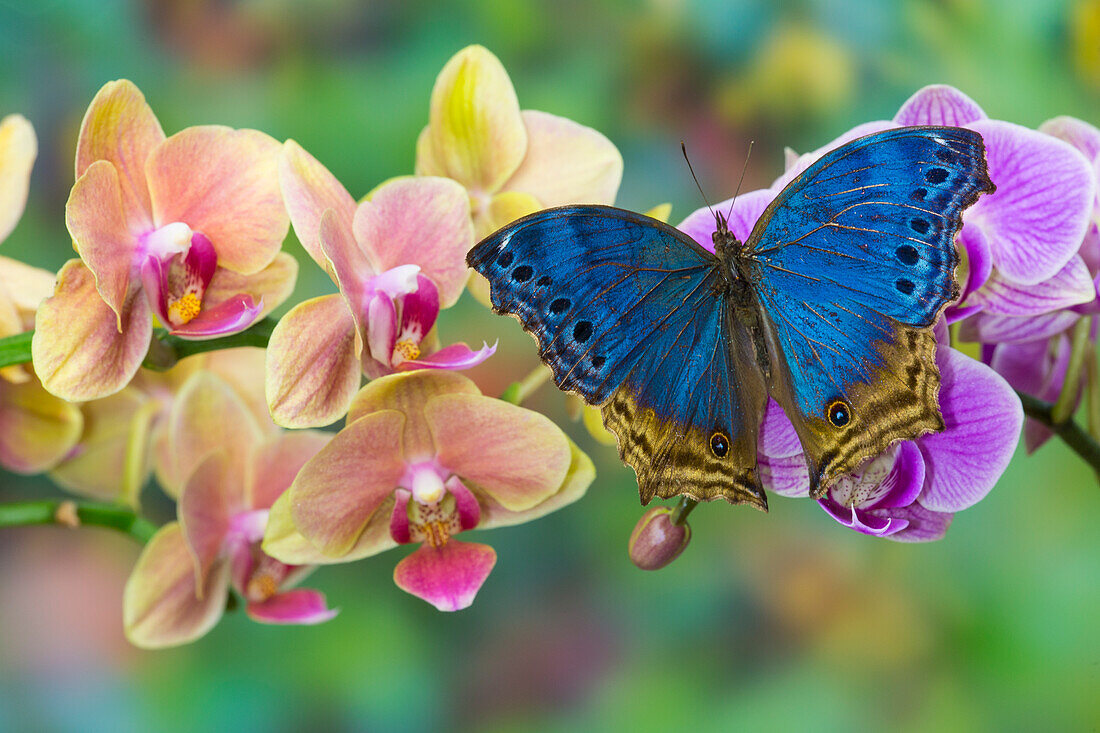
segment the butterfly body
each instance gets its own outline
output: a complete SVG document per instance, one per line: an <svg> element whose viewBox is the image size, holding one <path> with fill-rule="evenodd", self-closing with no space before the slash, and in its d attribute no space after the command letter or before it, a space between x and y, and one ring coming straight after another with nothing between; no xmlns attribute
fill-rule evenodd
<svg viewBox="0 0 1100 733"><path fill-rule="evenodd" d="M637 471L642 500L682 495L701 500L719 498L767 509L756 460L759 430L769 395L785 409L803 445L813 494L895 442L944 428L937 401L939 380L930 325L956 293L954 236L963 210L983 191L991 191L980 135L960 128L902 128L862 138L828 153L789 184L766 209L743 244L718 215L712 253L675 228L635 213L604 206L567 206L540 212L516 221L483 240L468 255L469 264L488 278L495 310L515 316L538 341L540 357L552 368L557 385L602 408L605 425L618 437L620 457Z"/></svg>

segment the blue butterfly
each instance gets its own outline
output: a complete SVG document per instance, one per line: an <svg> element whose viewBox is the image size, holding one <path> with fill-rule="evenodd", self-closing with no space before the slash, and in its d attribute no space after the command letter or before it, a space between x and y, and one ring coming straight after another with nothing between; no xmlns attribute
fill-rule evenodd
<svg viewBox="0 0 1100 733"><path fill-rule="evenodd" d="M793 423L808 461L812 495L820 496L832 481L898 441L945 428L938 406L939 376L931 327L943 308L957 296L955 235L964 209L995 188L988 177L982 136L965 128L908 126L868 135L827 153L784 188L762 214L746 242L739 242L718 213L713 255L681 231L643 215L607 206L575 205L545 210L515 221L481 241L468 255L468 264L489 279L495 311L515 315L538 342L540 357L552 368L557 385L601 406L605 425L617 436L620 455L637 473L642 502L681 494L701 501L721 498L767 510L767 499L757 471L757 440L768 396L775 399Z"/></svg>

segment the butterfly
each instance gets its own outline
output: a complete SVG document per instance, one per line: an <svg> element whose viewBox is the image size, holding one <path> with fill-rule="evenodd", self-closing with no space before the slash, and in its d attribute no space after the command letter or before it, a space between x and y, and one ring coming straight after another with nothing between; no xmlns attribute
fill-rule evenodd
<svg viewBox="0 0 1100 733"><path fill-rule="evenodd" d="M544 210L514 221L481 241L468 254L467 263L489 280L494 311L515 316L533 337L558 386L602 407L603 423L617 438L620 457L636 471L642 502L681 495L698 500L723 499L768 510L757 464L758 437L769 395L781 406L794 427L806 456L812 496L821 497L831 482L898 441L943 430L932 323L957 295L955 238L964 209L995 189L988 176L983 140L977 132L955 127L903 127L864 136L829 152L791 181L763 212L745 243L738 241L718 212L712 254L680 230L643 215L603 205L571 205Z"/></svg>

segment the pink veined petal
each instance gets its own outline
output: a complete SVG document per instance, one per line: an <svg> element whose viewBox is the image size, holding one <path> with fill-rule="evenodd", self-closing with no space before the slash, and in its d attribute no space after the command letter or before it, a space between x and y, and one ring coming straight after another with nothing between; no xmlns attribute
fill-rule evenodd
<svg viewBox="0 0 1100 733"><path fill-rule="evenodd" d="M795 455L783 457L772 457L764 454L758 455L758 473L765 490L783 496L794 498L809 497L809 479L807 463L801 452Z"/></svg>
<svg viewBox="0 0 1100 733"><path fill-rule="evenodd" d="M255 302L251 294L239 294L210 307L203 307L197 316L188 322L172 328L170 332L179 337L194 340L205 340L239 332L246 329L258 320L264 308L263 302Z"/></svg>
<svg viewBox="0 0 1100 733"><path fill-rule="evenodd" d="M297 305L284 316L274 330L268 345L265 384L266 396L273 420L280 425L291 428L318 427L330 424L345 414L360 384L362 371L355 353L355 324L344 299L335 294L307 300Z"/></svg>
<svg viewBox="0 0 1100 733"><path fill-rule="evenodd" d="M110 162L98 161L90 166L73 187L66 205L66 224L77 251L89 270L95 274L97 290L103 299L117 315L120 331L124 304L132 295L133 285L131 275L138 256L137 240L127 226L118 172Z"/></svg>
<svg viewBox="0 0 1100 733"><path fill-rule="evenodd" d="M995 120L980 120L967 126L981 134L985 142L989 176L998 189L994 194L982 196L966 215L967 221L980 222L988 237L995 267L1010 280L1025 284L1034 284L1054 276L1078 250L1090 221L1095 195L1095 176L1087 160L1066 142L1020 126Z"/></svg>
<svg viewBox="0 0 1100 733"><path fill-rule="evenodd" d="M888 539L900 542L923 542L939 540L943 537L953 518L954 514L937 512L929 510L918 503L914 503L908 506L882 511L889 512L896 521L904 521L905 525L897 531L888 535Z"/></svg>
<svg viewBox="0 0 1100 733"><path fill-rule="evenodd" d="M270 624L284 624L313 625L325 622L335 617L338 613L338 609L329 609L324 594L315 590L298 588L279 593L260 603L253 602L247 603L246 610L249 617L258 622Z"/></svg>
<svg viewBox="0 0 1100 733"><path fill-rule="evenodd" d="M958 302L965 303L970 295L977 292L985 284L992 274L993 266L992 254L988 238L979 223L971 223L964 227L959 236L960 244L964 247L967 260L967 278Z"/></svg>
<svg viewBox="0 0 1100 733"><path fill-rule="evenodd" d="M1049 357L1050 342L1044 339L1013 344L996 344L990 365L999 374L1016 390L1037 396L1042 395L1051 365Z"/></svg>
<svg viewBox="0 0 1100 733"><path fill-rule="evenodd" d="M352 549L372 516L393 493L405 469L401 440L405 416L396 410L381 410L351 422L302 468L289 491L294 524L300 533L325 554L336 557L343 555Z"/></svg>
<svg viewBox="0 0 1100 733"><path fill-rule="evenodd" d="M153 150L166 138L160 124L138 88L131 81L123 79L107 83L99 90L85 114L77 143L75 172L77 180L97 161L109 161L119 172L125 216L130 231L137 233L153 228L152 209L145 171L146 162Z"/></svg>
<svg viewBox="0 0 1100 733"><path fill-rule="evenodd" d="M401 589L430 603L441 611L456 611L469 607L495 564L496 554L493 548L483 544L462 542L452 539L439 549L424 545L398 563L394 571L394 581Z"/></svg>
<svg viewBox="0 0 1100 733"><path fill-rule="evenodd" d="M211 455L196 467L185 483L180 495L178 508L179 523L190 551L195 561L196 587L201 588L210 569L222 551L230 526L231 515L243 508L239 505L242 487L229 487L230 474L227 469L226 454L220 451Z"/></svg>
<svg viewBox="0 0 1100 733"><path fill-rule="evenodd" d="M224 611L229 588L228 565L220 562L209 575L201 592L196 592L194 568L182 532L175 522L161 528L144 548L126 585L123 598L123 617L126 636L135 645L145 648L161 648L187 643L204 635L216 624Z"/></svg>
<svg viewBox="0 0 1100 733"><path fill-rule="evenodd" d="M1015 282L997 273L979 290L971 294L967 304L980 306L985 314L1018 317L1036 316L1092 301L1096 296L1096 287L1084 261L1079 255L1074 255L1065 266L1049 279L1028 285Z"/></svg>
<svg viewBox="0 0 1100 733"><path fill-rule="evenodd" d="M1019 399L1005 380L990 368L950 348L940 347L937 355L942 377L939 400L947 429L941 433L922 436L917 442L927 462L926 488L918 500L926 509L939 512L955 512L973 505L985 497L1005 470L1017 445L1023 421L1023 414Z"/></svg>
<svg viewBox="0 0 1100 733"><path fill-rule="evenodd" d="M526 110L521 113L527 132L528 141L526 153L518 169L503 186L504 190L525 192L532 195L546 208L574 203L613 204L622 176L623 162L618 150L605 136L595 130L565 118L543 112Z"/></svg>
<svg viewBox="0 0 1100 733"><path fill-rule="evenodd" d="M303 466L327 444L333 435L320 431L305 430L275 433L256 447L251 457L246 479L246 505L252 509L269 509L290 486Z"/></svg>
<svg viewBox="0 0 1100 733"><path fill-rule="evenodd" d="M904 126L915 125L938 125L959 127L981 119L986 119L986 115L977 103L957 89L948 85L935 84L926 86L919 90L903 104L894 118L894 122Z"/></svg>
<svg viewBox="0 0 1100 733"><path fill-rule="evenodd" d="M330 266L320 246L319 235L320 220L325 210L332 208L343 227L350 231L356 207L355 200L339 181L318 161L293 140L288 140L284 143L279 162L279 180L284 200L297 237L311 257L332 276Z"/></svg>
<svg viewBox="0 0 1100 733"><path fill-rule="evenodd" d="M388 182L375 191L371 199L360 204L355 214L353 228L355 238L379 273L407 264L419 265L422 272L439 288L439 298L444 308L455 304L470 273L464 258L474 242L469 195L460 184L447 178L415 177Z"/></svg>
<svg viewBox="0 0 1100 733"><path fill-rule="evenodd" d="M1089 160L1096 160L1100 153L1100 129L1088 123L1076 118L1068 116L1059 116L1043 123L1038 128L1040 132L1056 137L1068 143L1083 154Z"/></svg>
<svg viewBox="0 0 1100 733"><path fill-rule="evenodd" d="M801 456L803 451L793 426L781 407L773 399L769 398L766 404L764 417L762 421L758 443L759 453L770 457L778 457Z"/></svg>
<svg viewBox="0 0 1100 733"><path fill-rule="evenodd" d="M1079 320L1080 315L1072 311L1063 310L1025 318L990 315L979 313L963 321L960 327L959 336L961 340L988 343L1018 343L1048 338L1063 332Z"/></svg>
<svg viewBox="0 0 1100 733"><path fill-rule="evenodd" d="M736 200L728 199L719 203L713 207L713 211L728 215L728 228L742 242L746 241L760 216L779 192L774 189L761 189L739 195ZM708 207L704 207L695 211L682 221L677 228L692 238L702 247L710 252L714 252L713 235L716 230L715 216Z"/></svg>
<svg viewBox="0 0 1100 733"><path fill-rule="evenodd" d="M398 369L404 371L416 369L437 369L460 370L468 369L482 363L496 352L496 344L490 346L484 343L482 348L475 352L463 343L449 345L432 354L415 359L405 361L398 365Z"/></svg>
<svg viewBox="0 0 1100 733"><path fill-rule="evenodd" d="M568 441L559 428L541 414L498 400L478 395L444 394L429 400L423 411L436 446L439 463L466 481L475 485L508 510L519 511L533 507L548 498L560 488L571 463L571 454Z"/></svg>
<svg viewBox="0 0 1100 733"><path fill-rule="evenodd" d="M185 129L159 144L147 160L146 170L155 221L161 225L176 221L183 222L209 238L217 252L219 265L244 274L257 272L269 264L280 249L289 228L289 220L279 187L278 166L281 144L265 134L254 130L236 130L220 126L199 126Z"/></svg>
<svg viewBox="0 0 1100 733"><path fill-rule="evenodd" d="M103 301L95 287L95 277L78 259L66 263L59 272L55 294L43 302L37 312L35 333L32 339L32 352L35 371L48 391L61 398L76 402L101 398L119 391L131 381L147 351L152 331L151 314L144 299L132 298L124 303L121 313L121 332L118 317Z"/></svg>

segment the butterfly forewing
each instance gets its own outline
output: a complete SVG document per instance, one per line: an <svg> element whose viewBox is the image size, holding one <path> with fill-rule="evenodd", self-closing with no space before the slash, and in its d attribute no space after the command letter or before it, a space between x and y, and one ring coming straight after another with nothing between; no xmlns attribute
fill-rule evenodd
<svg viewBox="0 0 1100 733"><path fill-rule="evenodd" d="M979 134L962 128L922 127L894 129L864 137L826 154L781 192L760 218L743 254L754 277L773 364L770 391L781 404L797 430L809 463L812 488L818 493L836 476L853 470L864 460L885 450L893 442L943 428L937 400L939 381L931 323L957 294L955 236L964 209L993 187L987 175L983 144ZM830 410L839 405L843 419L830 420Z"/></svg>

